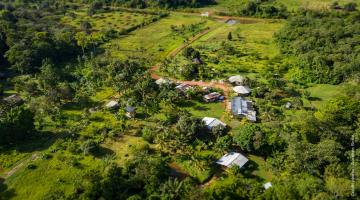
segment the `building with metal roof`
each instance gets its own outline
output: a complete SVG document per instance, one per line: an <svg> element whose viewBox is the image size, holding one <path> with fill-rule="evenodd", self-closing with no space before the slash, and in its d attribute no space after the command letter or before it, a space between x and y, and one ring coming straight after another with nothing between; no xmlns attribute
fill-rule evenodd
<svg viewBox="0 0 360 200"><path fill-rule="evenodd" d="M213 93L210 93L206 95L205 94L203 98L205 102L213 102L219 100L221 100L222 95L220 93L216 92L211 92Z"/></svg>
<svg viewBox="0 0 360 200"><path fill-rule="evenodd" d="M226 127L226 124L219 120L215 118L208 117L204 117L202 120L205 124L208 129L211 130L215 127L220 126Z"/></svg>
<svg viewBox="0 0 360 200"><path fill-rule="evenodd" d="M108 102L105 106L105 107L110 109L114 109L119 107L119 103L116 101L112 100Z"/></svg>
<svg viewBox="0 0 360 200"><path fill-rule="evenodd" d="M239 75L237 75L229 77L228 81L232 84L237 85L244 85L246 81L246 80L243 76Z"/></svg>
<svg viewBox="0 0 360 200"><path fill-rule="evenodd" d="M172 84L173 82L171 80L163 78L160 78L154 82L158 85Z"/></svg>
<svg viewBox="0 0 360 200"><path fill-rule="evenodd" d="M224 166L229 167L236 165L240 167L241 169L248 161L248 159L243 155L239 153L235 152L232 152L228 153L219 159L216 163Z"/></svg>
<svg viewBox="0 0 360 200"><path fill-rule="evenodd" d="M231 111L234 116L245 117L250 121L256 121L256 111L254 110L252 101L248 100L243 97L234 97L231 102Z"/></svg>
<svg viewBox="0 0 360 200"><path fill-rule="evenodd" d="M251 91L249 87L245 86L237 86L233 88L233 91L239 95L248 95Z"/></svg>

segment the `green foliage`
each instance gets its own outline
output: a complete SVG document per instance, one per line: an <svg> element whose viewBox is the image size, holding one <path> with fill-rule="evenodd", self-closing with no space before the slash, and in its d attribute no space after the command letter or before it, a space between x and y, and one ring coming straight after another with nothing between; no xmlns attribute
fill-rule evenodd
<svg viewBox="0 0 360 200"><path fill-rule="evenodd" d="M286 7L282 4L272 4L272 1L257 1L249 0L248 2L242 9L238 10L238 14L244 16L255 16L267 18L286 18L290 15L289 14Z"/></svg>
<svg viewBox="0 0 360 200"><path fill-rule="evenodd" d="M0 42L1 55L3 55L12 66L15 69L23 73L30 73L38 70L42 63L43 59L48 58L57 63L72 58L77 55L78 48L73 37L74 31L71 29L55 26L52 25L58 22L49 16L54 16L48 12L39 12L34 9L24 9L20 6L12 11L1 11L2 13L0 18L1 38L6 39L5 45L4 41ZM47 21L42 19L47 18Z"/></svg>
<svg viewBox="0 0 360 200"><path fill-rule="evenodd" d="M343 82L354 74L359 74L359 69L355 66L359 66L359 60L358 51L359 43L358 32L360 25L359 21L352 18L357 14L345 13L321 13L313 11L305 11L297 16L293 17L281 31L275 35L283 53L293 55L298 57L298 73L293 73L292 76L296 81L303 82L328 83L335 84Z"/></svg>
<svg viewBox="0 0 360 200"><path fill-rule="evenodd" d="M247 125L242 126L238 133L234 136L234 140L242 149L250 152L255 151L259 151L266 143L265 137L264 134L261 129L260 126L253 124L245 124Z"/></svg>
<svg viewBox="0 0 360 200"><path fill-rule="evenodd" d="M213 0L180 0L176 1L166 0L161 1L151 0L147 1L131 0L121 0L117 1L121 4L124 4L130 7L135 8L157 7L167 8L186 7L198 7L210 4L214 4L216 2Z"/></svg>
<svg viewBox="0 0 360 200"><path fill-rule="evenodd" d="M23 141L34 135L35 131L34 120L34 113L32 112L28 109L22 106L18 107L12 108L7 112L1 116L0 121L0 145L3 145L11 143L17 143L21 141Z"/></svg>

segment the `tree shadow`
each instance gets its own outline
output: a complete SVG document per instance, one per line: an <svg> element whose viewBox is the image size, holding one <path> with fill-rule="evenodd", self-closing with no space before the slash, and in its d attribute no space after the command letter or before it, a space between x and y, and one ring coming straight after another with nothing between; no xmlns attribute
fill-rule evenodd
<svg viewBox="0 0 360 200"><path fill-rule="evenodd" d="M10 199L15 196L16 196L15 190L13 189L9 189L7 185L4 182L6 181L2 178L0 178L0 199Z"/></svg>
<svg viewBox="0 0 360 200"><path fill-rule="evenodd" d="M210 109L204 106L195 106L194 109L198 111L206 111L210 110Z"/></svg>
<svg viewBox="0 0 360 200"><path fill-rule="evenodd" d="M108 155L114 155L115 153L114 151L108 148L102 146L101 145L96 153L95 151L92 155L98 158L102 158Z"/></svg>
<svg viewBox="0 0 360 200"><path fill-rule="evenodd" d="M318 97L309 97L308 100L311 101L322 101L322 98Z"/></svg>
<svg viewBox="0 0 360 200"><path fill-rule="evenodd" d="M255 179L259 181L263 181L264 179L258 176L253 174L253 172L259 169L259 165L255 162L251 160L250 160L245 164L247 165L243 166L242 170L242 174L247 178L251 178Z"/></svg>
<svg viewBox="0 0 360 200"><path fill-rule="evenodd" d="M9 145L0 146L0 151L2 154L6 154L7 152L11 154L14 151L25 153L36 151L40 151L48 148L55 142L58 137L66 133L54 135L54 133L46 131L47 132L38 132L36 135L21 142L8 144Z"/></svg>
<svg viewBox="0 0 360 200"><path fill-rule="evenodd" d="M180 101L180 102L176 104L180 107L194 107L195 105L195 103L191 101Z"/></svg>

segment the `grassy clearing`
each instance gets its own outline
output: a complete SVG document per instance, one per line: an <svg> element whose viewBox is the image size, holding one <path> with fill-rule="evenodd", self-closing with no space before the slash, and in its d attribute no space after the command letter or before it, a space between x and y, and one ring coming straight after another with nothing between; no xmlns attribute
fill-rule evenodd
<svg viewBox="0 0 360 200"><path fill-rule="evenodd" d="M55 190L64 191L66 194L74 192L75 186L81 183L81 177L83 176L87 169L95 169L99 167L99 162L97 159L86 156L75 156L70 154L65 151L63 151L52 154L54 156L48 160L40 159L31 163L37 168L33 169L24 168L5 181L8 186L7 199L11 198L14 199L43 199L45 194L47 194L51 191L57 191Z"/></svg>
<svg viewBox="0 0 360 200"><path fill-rule="evenodd" d="M213 31L201 38L192 45L201 52L202 57L207 65L209 67L217 71L221 71L221 78L225 78L231 75L240 73L247 74L257 73L268 65L270 61L279 55L279 49L275 43L273 37L274 33L282 27L283 23L282 21L264 21L252 24L243 24L227 25L225 24L220 28ZM228 47L229 46L233 47L237 53L233 54L225 52L224 41ZM228 41L228 35L230 31L233 37L232 41Z"/></svg>
<svg viewBox="0 0 360 200"><path fill-rule="evenodd" d="M98 31L111 30L116 30L120 31L137 25L141 23L145 20L151 18L151 15L147 14L134 13L121 11L115 11L103 13L97 13L92 16L88 16L85 10L73 12L72 16L70 15L64 16L60 21L65 24L70 25L78 29L81 29L81 22L89 22L91 25L93 31L97 32Z"/></svg>
<svg viewBox="0 0 360 200"><path fill-rule="evenodd" d="M318 108L320 107L327 102L327 101L340 95L344 92L344 86L340 85L319 84L318 84L317 85L307 88L307 91L309 91L311 95L311 102L314 106Z"/></svg>
<svg viewBox="0 0 360 200"><path fill-rule="evenodd" d="M199 23L204 21L203 28L216 26L217 22L210 20L177 13L172 13L170 16L143 28L137 30L126 36L122 38L116 39L102 46L105 49L107 49L108 53L115 57L120 59L125 58L128 56L138 57L141 56L146 55L148 59L154 63L161 61L166 58L168 54L182 44L186 38L193 36L194 34L190 33L183 35L174 34L171 29L171 26L186 26Z"/></svg>
<svg viewBox="0 0 360 200"><path fill-rule="evenodd" d="M225 105L221 103L207 103L195 101L187 101L187 102L179 106L187 110L195 116L200 118L207 117L212 117L220 119L225 113Z"/></svg>
<svg viewBox="0 0 360 200"><path fill-rule="evenodd" d="M137 151L137 150L142 148L149 144L140 137L125 135L115 140L107 139L102 146L102 147L108 149L113 152L113 153L116 157L116 162L121 165L123 165L126 161L130 160Z"/></svg>
<svg viewBox="0 0 360 200"><path fill-rule="evenodd" d="M266 165L266 161L262 158L258 156L254 155L249 155L248 157L250 161L254 162L256 166L255 170L252 173L252 175L259 177L261 179L265 182L271 181L273 177L273 174L268 170L267 169Z"/></svg>

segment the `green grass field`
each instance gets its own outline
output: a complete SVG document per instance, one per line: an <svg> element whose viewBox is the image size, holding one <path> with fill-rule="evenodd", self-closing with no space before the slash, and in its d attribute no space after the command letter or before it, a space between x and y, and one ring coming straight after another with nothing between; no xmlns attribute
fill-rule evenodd
<svg viewBox="0 0 360 200"><path fill-rule="evenodd" d="M228 25L223 23L220 28L214 30L202 37L191 45L199 50L207 66L217 71L221 71L221 78L226 78L229 76L236 74L248 74L257 73L268 66L270 60L279 55L279 49L274 41L273 37L274 33L282 27L283 23L282 21L276 21L260 20L259 22L250 24L244 24L238 23L234 25ZM223 42L227 42L227 45L232 46L237 52L234 56L224 51ZM231 32L233 38L230 42L228 39L228 34Z"/></svg>
<svg viewBox="0 0 360 200"><path fill-rule="evenodd" d="M85 10L81 10L83 11L78 11L74 12L72 16L67 15L62 18L61 22L65 24L78 28L79 30L82 22L89 22L94 32L110 30L111 29L119 31L135 26L141 23L145 20L151 18L151 15L147 14L134 13L122 11L116 11L101 13L94 14L93 16L88 16Z"/></svg>
<svg viewBox="0 0 360 200"><path fill-rule="evenodd" d="M318 84L306 89L309 91L313 100L311 102L314 106L318 108L320 107L329 100L336 97L340 95L344 92L344 86L340 85L319 84Z"/></svg>
<svg viewBox="0 0 360 200"><path fill-rule="evenodd" d="M167 57L170 52L175 49L183 43L186 38L193 36L190 32L186 35L180 35L174 34L171 30L171 26L177 26L194 24L198 23L203 22L202 28L211 27L216 26L217 22L212 20L208 20L198 17L194 17L190 15L185 15L177 13L173 13L168 17L164 18L150 25L143 28L137 30L121 38L117 39L103 45L103 48L107 50L109 54L116 58L124 58L128 56L138 57L141 56L146 55L149 60L154 64L162 60Z"/></svg>

